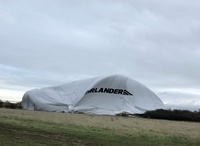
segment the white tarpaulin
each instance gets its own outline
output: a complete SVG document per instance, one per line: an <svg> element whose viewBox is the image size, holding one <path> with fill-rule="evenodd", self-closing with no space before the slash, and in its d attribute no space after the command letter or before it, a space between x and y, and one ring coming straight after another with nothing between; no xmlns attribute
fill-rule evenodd
<svg viewBox="0 0 200 146"><path fill-rule="evenodd" d="M23 109L32 110L54 111L63 112L75 112L91 114L110 115L114 115L122 113L139 114L143 113L148 110L164 109L165 107L162 101L149 89L140 83L130 78L124 76L118 75L112 75L114 76L99 77L87 79L76 81L69 83L63 85L31 90L26 92L23 97L22 102Z"/></svg>

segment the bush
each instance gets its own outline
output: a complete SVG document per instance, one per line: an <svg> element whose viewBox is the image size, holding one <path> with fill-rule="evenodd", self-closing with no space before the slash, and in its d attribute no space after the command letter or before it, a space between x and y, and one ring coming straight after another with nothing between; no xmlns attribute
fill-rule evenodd
<svg viewBox="0 0 200 146"><path fill-rule="evenodd" d="M3 107L6 108L11 108L11 103L9 101L5 101L3 104Z"/></svg>
<svg viewBox="0 0 200 146"><path fill-rule="evenodd" d="M3 103L0 99L0 108L2 108L3 107Z"/></svg>
<svg viewBox="0 0 200 146"><path fill-rule="evenodd" d="M148 111L141 116L147 118L163 119L170 120L185 121L189 121L200 122L200 113L198 112L193 112L186 110L176 110L170 111L172 110L166 110L161 109L153 111Z"/></svg>
<svg viewBox="0 0 200 146"><path fill-rule="evenodd" d="M11 107L9 108L14 109L18 108L17 107L17 104L13 103L11 103Z"/></svg>
<svg viewBox="0 0 200 146"><path fill-rule="evenodd" d="M18 109L22 109L22 107L21 102L17 102L16 105L17 110Z"/></svg>

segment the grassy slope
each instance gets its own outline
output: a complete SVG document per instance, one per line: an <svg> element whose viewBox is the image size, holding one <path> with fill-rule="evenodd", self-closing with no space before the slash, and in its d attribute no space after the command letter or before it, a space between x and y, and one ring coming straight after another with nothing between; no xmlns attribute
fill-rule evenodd
<svg viewBox="0 0 200 146"><path fill-rule="evenodd" d="M0 145L61 145L138 145L136 146L165 145L200 145L200 124L198 123L179 122L160 120L156 120L136 118L130 118L107 116L94 116L75 114L58 113L42 112L35 112L18 110L4 109L0 109Z"/></svg>

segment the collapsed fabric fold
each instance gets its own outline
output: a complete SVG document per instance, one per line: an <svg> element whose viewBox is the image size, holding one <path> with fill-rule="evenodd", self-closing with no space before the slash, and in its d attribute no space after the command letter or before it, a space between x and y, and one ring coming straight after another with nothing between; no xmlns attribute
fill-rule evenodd
<svg viewBox="0 0 200 146"><path fill-rule="evenodd" d="M76 112L89 114L110 115L114 115L122 113L137 114L143 113L148 110L165 109L163 102L149 89L140 83L130 78L120 75L111 75L113 76L98 77L80 80L68 83L63 85L31 90L26 92L23 97L22 102L23 109L30 110L54 111L59 112Z"/></svg>

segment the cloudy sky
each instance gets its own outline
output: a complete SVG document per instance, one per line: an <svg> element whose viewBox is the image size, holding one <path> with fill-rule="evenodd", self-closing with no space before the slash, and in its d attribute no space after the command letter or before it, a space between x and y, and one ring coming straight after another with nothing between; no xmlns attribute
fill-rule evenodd
<svg viewBox="0 0 200 146"><path fill-rule="evenodd" d="M167 105L173 108L194 109L200 109L200 4L199 0L103 0L23 0L0 0L0 100L21 101L23 94L30 89L62 84L75 80L102 75L121 74L132 78L144 84L156 93L163 101Z"/></svg>

